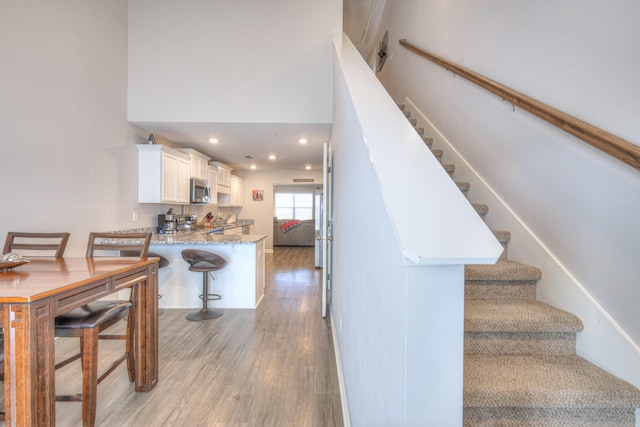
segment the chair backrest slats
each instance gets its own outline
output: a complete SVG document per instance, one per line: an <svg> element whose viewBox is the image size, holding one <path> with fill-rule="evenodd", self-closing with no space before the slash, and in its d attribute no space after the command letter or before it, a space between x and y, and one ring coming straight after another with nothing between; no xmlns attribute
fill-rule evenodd
<svg viewBox="0 0 640 427"><path fill-rule="evenodd" d="M54 251L54 257L59 258L63 256L70 234L66 232L56 233L10 232L8 231L3 250L3 253L8 253L16 250L21 251Z"/></svg>
<svg viewBox="0 0 640 427"><path fill-rule="evenodd" d="M89 258L94 257L96 251L117 251L124 250L129 251L133 254L135 250L135 255L142 258L147 256L152 234L150 233L95 233L90 233L86 256Z"/></svg>

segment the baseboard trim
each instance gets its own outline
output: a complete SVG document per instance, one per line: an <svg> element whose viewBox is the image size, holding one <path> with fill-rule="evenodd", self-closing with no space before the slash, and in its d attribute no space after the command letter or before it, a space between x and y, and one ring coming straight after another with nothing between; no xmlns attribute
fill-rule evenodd
<svg viewBox="0 0 640 427"><path fill-rule="evenodd" d="M345 386L342 366L341 361L339 344L336 333L336 326L334 322L334 317L330 309L329 315L330 321L332 338L336 362L340 393L344 427L351 427L351 425Z"/></svg>

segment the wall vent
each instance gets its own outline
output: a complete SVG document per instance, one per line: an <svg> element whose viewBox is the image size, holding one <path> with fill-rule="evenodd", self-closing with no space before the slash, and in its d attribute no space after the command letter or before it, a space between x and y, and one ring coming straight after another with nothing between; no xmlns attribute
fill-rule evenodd
<svg viewBox="0 0 640 427"><path fill-rule="evenodd" d="M312 178L296 178L298 179L293 179L293 182L300 182L313 183L314 181L314 179Z"/></svg>

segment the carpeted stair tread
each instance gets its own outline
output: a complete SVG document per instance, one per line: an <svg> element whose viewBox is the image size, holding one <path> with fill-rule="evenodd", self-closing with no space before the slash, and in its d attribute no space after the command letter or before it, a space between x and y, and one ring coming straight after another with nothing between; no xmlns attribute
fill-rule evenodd
<svg viewBox="0 0 640 427"><path fill-rule="evenodd" d="M572 314L539 301L523 301L467 300L465 304L464 323L466 332L568 332L575 333L583 330L583 325L579 318Z"/></svg>
<svg viewBox="0 0 640 427"><path fill-rule="evenodd" d="M542 273L537 267L506 260L508 261L500 261L493 265L465 265L465 281L485 281L489 280L502 281L535 281L540 280Z"/></svg>
<svg viewBox="0 0 640 427"><path fill-rule="evenodd" d="M461 191L465 194L469 191L470 187L470 183L467 182L455 181L455 183Z"/></svg>
<svg viewBox="0 0 640 427"><path fill-rule="evenodd" d="M530 355L475 355L465 355L464 384L464 407L583 408L634 408L640 406L640 391L631 385L609 374L578 356Z"/></svg>
<svg viewBox="0 0 640 427"><path fill-rule="evenodd" d="M476 212L482 217L483 217L488 213L489 209L488 205L484 204L476 203L472 203L472 205Z"/></svg>
<svg viewBox="0 0 640 427"><path fill-rule="evenodd" d="M509 231L503 230L492 230L494 235L498 241L502 244L508 243L511 239L511 234Z"/></svg>
<svg viewBox="0 0 640 427"><path fill-rule="evenodd" d="M443 167L447 173L451 176L455 171L455 164L442 164Z"/></svg>

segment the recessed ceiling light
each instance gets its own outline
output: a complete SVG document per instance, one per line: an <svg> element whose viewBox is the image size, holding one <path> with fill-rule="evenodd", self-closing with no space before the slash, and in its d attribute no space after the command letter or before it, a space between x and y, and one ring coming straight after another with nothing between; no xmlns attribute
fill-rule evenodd
<svg viewBox="0 0 640 427"><path fill-rule="evenodd" d="M276 156L274 155L269 155L268 159L269 158L271 160L275 160L276 158Z"/></svg>
<svg viewBox="0 0 640 427"><path fill-rule="evenodd" d="M306 170L310 170L311 168L311 166L310 165L306 165L305 168Z"/></svg>
<svg viewBox="0 0 640 427"><path fill-rule="evenodd" d="M300 140L299 138L299 143L302 144L307 144L308 141L306 140L308 139L302 138Z"/></svg>
<svg viewBox="0 0 640 427"><path fill-rule="evenodd" d="M250 169L255 170L256 169L256 165L254 164L253 163L250 167Z"/></svg>
<svg viewBox="0 0 640 427"><path fill-rule="evenodd" d="M210 137L209 142L214 144L218 143L218 139L216 138L211 138Z"/></svg>

